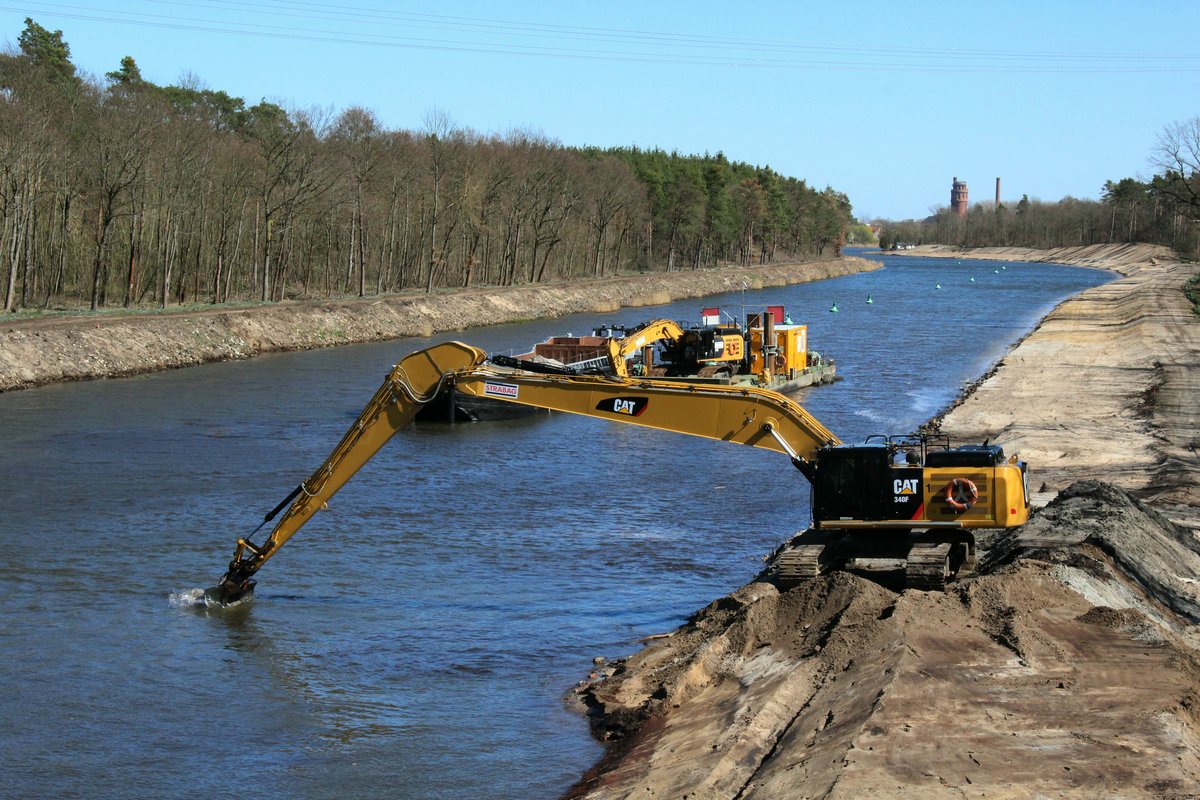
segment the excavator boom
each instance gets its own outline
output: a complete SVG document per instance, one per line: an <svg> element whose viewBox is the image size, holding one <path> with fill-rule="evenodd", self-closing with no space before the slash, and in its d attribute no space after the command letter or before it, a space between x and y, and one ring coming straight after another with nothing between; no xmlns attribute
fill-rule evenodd
<svg viewBox="0 0 1200 800"><path fill-rule="evenodd" d="M262 544L257 545L245 538L239 539L228 570L215 587L216 601L226 604L237 601L254 589L253 576L266 561L346 484L353 475L399 430L409 424L420 407L433 400L448 377L457 371L467 371L484 363L487 357L486 352L464 344L453 342L413 352L394 366L353 424L321 466L263 520L270 521L285 504L287 510Z"/></svg>
<svg viewBox="0 0 1200 800"><path fill-rule="evenodd" d="M774 450L805 460L811 459L819 448L840 443L839 439L799 405L778 393L759 388L700 385L650 379L581 375L548 375L483 367L451 376L455 389L468 394L669 431Z"/></svg>

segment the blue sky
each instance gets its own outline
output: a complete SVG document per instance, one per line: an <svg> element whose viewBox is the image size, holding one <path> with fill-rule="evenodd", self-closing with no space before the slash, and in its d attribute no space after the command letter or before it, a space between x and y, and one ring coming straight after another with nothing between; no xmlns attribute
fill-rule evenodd
<svg viewBox="0 0 1200 800"><path fill-rule="evenodd" d="M8 3L0 0L0 40L14 46L28 16L51 30L62 29L77 68L101 76L131 54L147 79L166 85L193 75L202 84L255 102L265 98L289 107L339 111L355 104L373 110L387 128L420 130L435 109L458 125L486 133L531 129L568 145L659 147L689 153L717 152L846 192L860 217L919 218L948 203L952 177L968 181L972 200L991 200L999 176L1004 200L1097 197L1105 180L1153 175L1150 156L1164 126L1200 116L1200 2L863 2L856 4L767 1L734 3L697 0L566 2L446 0L438 3L312 0L113 0Z"/></svg>

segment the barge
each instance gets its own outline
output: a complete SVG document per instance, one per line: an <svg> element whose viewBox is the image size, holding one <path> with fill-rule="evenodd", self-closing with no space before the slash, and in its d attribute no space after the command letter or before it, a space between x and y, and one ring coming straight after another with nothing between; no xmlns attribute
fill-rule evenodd
<svg viewBox="0 0 1200 800"><path fill-rule="evenodd" d="M689 326L669 320L656 320L633 329L623 326L603 326L584 336L554 336L534 345L530 351L513 357L495 357L496 362L532 371L583 374L609 374L693 383L761 387L784 394L838 380L835 361L809 349L807 325L793 323L781 304L747 315L744 326L726 312L724 324L720 307L702 308L702 324ZM540 410L466 395L447 388L417 414L417 420L452 422L510 419L544 412Z"/></svg>

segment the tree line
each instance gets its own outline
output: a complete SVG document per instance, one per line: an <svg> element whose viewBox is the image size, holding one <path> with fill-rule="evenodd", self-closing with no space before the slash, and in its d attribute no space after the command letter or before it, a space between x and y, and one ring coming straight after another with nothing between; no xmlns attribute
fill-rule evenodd
<svg viewBox="0 0 1200 800"><path fill-rule="evenodd" d="M838 252L853 218L846 195L716 154L699 156L633 148L571 148L526 131L488 136L454 126L443 112L429 112L420 131L387 130L371 110L355 107L337 113L290 109L265 101L253 104L189 80L163 87L144 79L132 56L99 80L78 74L62 35L27 19L16 50L0 54L0 273L6 280L3 312L23 308L134 306L242 302L522 284L605 276L616 272L695 269L731 262L746 264Z"/></svg>
<svg viewBox="0 0 1200 800"><path fill-rule="evenodd" d="M938 207L932 216L923 220L882 221L880 237L882 247L889 248L899 243L975 246L1018 246L1046 248L1120 242L1143 242L1165 245L1188 257L1200 258L1200 116L1185 122L1168 125L1160 135L1150 158L1159 172L1147 181L1130 178L1105 181L1099 201L1067 197L1054 203L1031 199L1026 195L1013 205L990 202L973 204L965 216L959 216L947 207Z"/></svg>

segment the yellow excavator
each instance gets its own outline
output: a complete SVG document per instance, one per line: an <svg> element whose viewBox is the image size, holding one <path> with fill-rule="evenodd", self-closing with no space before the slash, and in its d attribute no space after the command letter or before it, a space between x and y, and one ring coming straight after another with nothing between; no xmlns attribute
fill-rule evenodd
<svg viewBox="0 0 1200 800"><path fill-rule="evenodd" d="M923 437L870 437L862 444L845 444L798 404L775 392L749 386L724 386L605 375L567 374L512 359L490 358L482 349L450 341L411 353L395 365L354 423L322 465L267 514L255 532L238 540L229 569L206 597L225 605L238 602L252 593L257 571L397 432L408 425L417 411L448 386L472 395L763 448L785 454L812 485L812 527L795 538L775 560L775 580L786 586L831 570L882 561L902 561L909 587L936 589L975 560L975 544L970 529L1023 525L1029 514L1026 464L1015 456L1006 459L998 445L949 446L949 442ZM283 515L260 544L250 539L283 510Z"/></svg>
<svg viewBox="0 0 1200 800"><path fill-rule="evenodd" d="M629 333L623 338L609 337L606 341L606 348L611 372L619 378L629 378L628 360L659 341L681 339L685 334L684 329L677 323L671 320L659 319L652 321Z"/></svg>
<svg viewBox="0 0 1200 800"><path fill-rule="evenodd" d="M735 327L725 328L709 327L698 330L686 330L673 320L659 319L648 323L620 338L608 338L606 344L611 373L624 379L630 376L628 359L660 342L669 342L677 353L687 355L679 359L689 367L704 365L708 368L714 369L723 364L727 374L745 359L744 340L741 330ZM641 366L645 375L651 368L648 356Z"/></svg>

